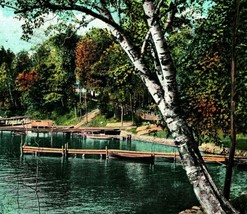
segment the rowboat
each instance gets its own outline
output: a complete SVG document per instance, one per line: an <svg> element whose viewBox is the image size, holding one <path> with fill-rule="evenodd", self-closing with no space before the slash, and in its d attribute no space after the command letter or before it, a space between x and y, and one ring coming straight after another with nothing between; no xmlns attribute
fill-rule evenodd
<svg viewBox="0 0 247 214"><path fill-rule="evenodd" d="M86 137L92 139L107 140L116 139L120 139L120 136L118 135L112 135L98 134L87 134Z"/></svg>
<svg viewBox="0 0 247 214"><path fill-rule="evenodd" d="M154 163L154 159L155 159L154 155L150 154L139 154L123 152L111 152L108 154L109 158L113 158L125 160L140 162L148 163L152 163L152 164Z"/></svg>

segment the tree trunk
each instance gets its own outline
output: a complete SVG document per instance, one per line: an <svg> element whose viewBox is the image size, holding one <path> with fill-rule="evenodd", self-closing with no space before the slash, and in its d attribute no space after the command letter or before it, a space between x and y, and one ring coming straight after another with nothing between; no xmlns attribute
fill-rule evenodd
<svg viewBox="0 0 247 214"><path fill-rule="evenodd" d="M123 127L123 123L124 109L123 105L122 103L120 107L121 109L121 127Z"/></svg>
<svg viewBox="0 0 247 214"><path fill-rule="evenodd" d="M225 180L224 191L224 195L228 200L230 196L230 192L232 177L232 172L234 164L234 160L236 143L236 138L235 117L235 103L236 105L235 96L235 84L236 64L236 49L237 31L238 27L239 9L239 0L235 0L234 3L235 8L234 21L234 26L232 38L232 53L231 74L231 145L230 149L228 165L227 166Z"/></svg>
<svg viewBox="0 0 247 214"><path fill-rule="evenodd" d="M179 151L182 162L188 177L194 189L194 191L200 203L205 211L210 214L221 213L238 213L223 196L218 190L206 168L206 167L192 134L186 122L180 114L176 81L176 73L164 35L162 33L162 29L159 22L155 18L155 11L153 2L149 0L145 0L143 5L145 13L148 18L148 23L161 66L164 83L161 83L164 91L164 102L158 104L160 110L166 122L169 129L172 133Z"/></svg>

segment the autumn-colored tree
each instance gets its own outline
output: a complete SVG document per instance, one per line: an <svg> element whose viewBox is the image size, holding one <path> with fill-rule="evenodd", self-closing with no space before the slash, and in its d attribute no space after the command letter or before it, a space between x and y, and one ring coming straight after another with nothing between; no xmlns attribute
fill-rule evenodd
<svg viewBox="0 0 247 214"><path fill-rule="evenodd" d="M184 91L188 99L188 104L186 108L187 110L189 107L188 114L188 119L196 134L198 138L203 142L209 141L219 143L219 133L222 132L227 135L229 131L229 113L227 93L229 90L229 84L225 84L229 79L226 68L225 61L219 54L219 52L207 53L198 63L194 68L193 76L189 78L197 78L197 81L190 82L192 84L186 86L187 90Z"/></svg>
<svg viewBox="0 0 247 214"><path fill-rule="evenodd" d="M113 41L109 34L104 30L94 29L86 34L77 45L76 52L77 76L78 74L81 84L85 87L93 89L99 94L100 108L103 113L111 113L115 112L115 115L120 115L119 112L134 112L137 107L136 100L137 94L143 93L143 90L135 91L132 87L138 87L138 83L144 86L136 76L135 72L121 48L117 43ZM105 102L106 99L110 101Z"/></svg>
<svg viewBox="0 0 247 214"><path fill-rule="evenodd" d="M234 16L233 11L232 1L225 1L221 0L211 7L206 15L195 20L193 26L186 25L179 31L174 34L170 37L170 43L178 74L178 78L181 96L183 101L182 104L190 125L194 131L200 142L205 141L220 143L221 139L219 134L225 134L222 136L229 136L230 130L230 96L231 80L230 76L231 60L231 55L232 25ZM235 94L237 111L236 112L236 124L238 133L246 133L246 110L242 109L246 100L246 72L245 54L242 47L246 41L246 37L243 32L246 27L243 21L240 21L240 27L238 31L237 50L237 63L236 88L238 89ZM240 20L245 20L245 13L241 12ZM241 1L242 8L246 3Z"/></svg>
<svg viewBox="0 0 247 214"><path fill-rule="evenodd" d="M23 71L19 71L19 74L16 79L16 84L21 96L22 105L29 114L35 113L42 117L43 116L62 114L68 113L74 107L75 99L74 87L75 81L75 76L74 72L75 68L74 53L75 46L77 42L77 37L69 28L66 32L60 33L49 38L41 44L37 46L31 57L32 63L32 68L25 68L25 61L17 67L23 69Z"/></svg>
<svg viewBox="0 0 247 214"><path fill-rule="evenodd" d="M109 45L110 45L112 41L110 36L108 32L106 30L98 29L93 29L85 35L81 39L77 44L75 51L76 63L76 71L77 77L83 85L85 87L91 88L95 87L103 81L99 76L102 71L96 72L98 71L93 70L93 67L95 63L99 61L101 56Z"/></svg>
<svg viewBox="0 0 247 214"><path fill-rule="evenodd" d="M32 71L26 72L25 73L23 72L21 73L17 76L16 81L17 86L18 90L23 91L27 91L31 89L34 84L38 81L38 71L35 69L30 70Z"/></svg>
<svg viewBox="0 0 247 214"><path fill-rule="evenodd" d="M76 63L77 67L76 71L78 78L82 82L86 83L89 85L93 84L95 82L90 78L91 76L91 66L95 63L97 59L95 59L95 53L97 53L96 44L91 40L86 38L80 41L79 41L76 47Z"/></svg>

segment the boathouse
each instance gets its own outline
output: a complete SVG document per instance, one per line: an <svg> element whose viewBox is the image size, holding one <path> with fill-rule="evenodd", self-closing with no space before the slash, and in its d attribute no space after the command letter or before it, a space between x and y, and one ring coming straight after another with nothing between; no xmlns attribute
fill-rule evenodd
<svg viewBox="0 0 247 214"><path fill-rule="evenodd" d="M35 128L40 129L40 128L42 129L51 128L55 125L54 121L50 120L32 120L31 123L31 128Z"/></svg>

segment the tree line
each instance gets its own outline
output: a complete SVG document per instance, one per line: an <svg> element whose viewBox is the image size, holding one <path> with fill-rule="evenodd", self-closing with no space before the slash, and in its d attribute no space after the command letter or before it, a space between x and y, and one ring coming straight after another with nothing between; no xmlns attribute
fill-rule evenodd
<svg viewBox="0 0 247 214"><path fill-rule="evenodd" d="M136 70L114 37L105 29L92 29L83 36L77 35L73 26L68 26L64 30L49 38L41 44L33 48L31 52L22 51L16 54L9 50L5 50L3 46L0 51L0 76L1 80L0 95L1 116L9 116L25 114L40 118L48 117L55 120L58 116L71 113L76 107L78 116L86 112L85 95L75 93L76 88L83 88L88 91L94 91L97 95L97 102L92 102L89 96L87 105L91 108L99 107L102 113L110 117L114 115L119 119L122 108L129 119L133 119L136 112L140 109L158 112L157 106L139 78ZM194 19L189 18L189 14L176 18L175 23L181 28L170 29L168 36L170 50L176 66L179 91L181 99L180 103L189 124L193 129L199 141L210 141L219 142L222 135L228 136L230 128L230 99L231 83L230 79L231 37L230 25L232 18L231 1L217 3L208 12L207 16L199 16ZM245 105L247 101L246 82L246 52L244 48L246 40L245 32L246 26L243 21L239 25L237 45L237 59L236 100L237 104L236 121L238 133L246 134L247 116ZM143 23L137 19L138 13L131 16L135 21L128 21L127 29L133 29L137 35L134 39L137 46L141 43L144 32ZM242 10L241 19L245 20L245 14ZM240 6L244 8L244 1Z"/></svg>
<svg viewBox="0 0 247 214"><path fill-rule="evenodd" d="M115 115L119 118L122 107L129 120L138 109L143 109L148 110L153 101L139 79L135 76L133 68L124 56L119 47L114 41L106 30L100 29L92 29L85 35L80 37L72 31L72 28L49 38L41 44L36 46L30 51L21 51L15 55L10 49L6 50L3 46L0 50L0 61L1 95L0 99L1 113L1 117L6 117L18 115L30 115L36 118L48 118L56 120L57 117L67 114L74 114L74 109L77 109L77 116L81 116L86 110L84 99L87 95L87 108L92 109L97 107L108 117ZM83 88L85 93L79 93Z"/></svg>

